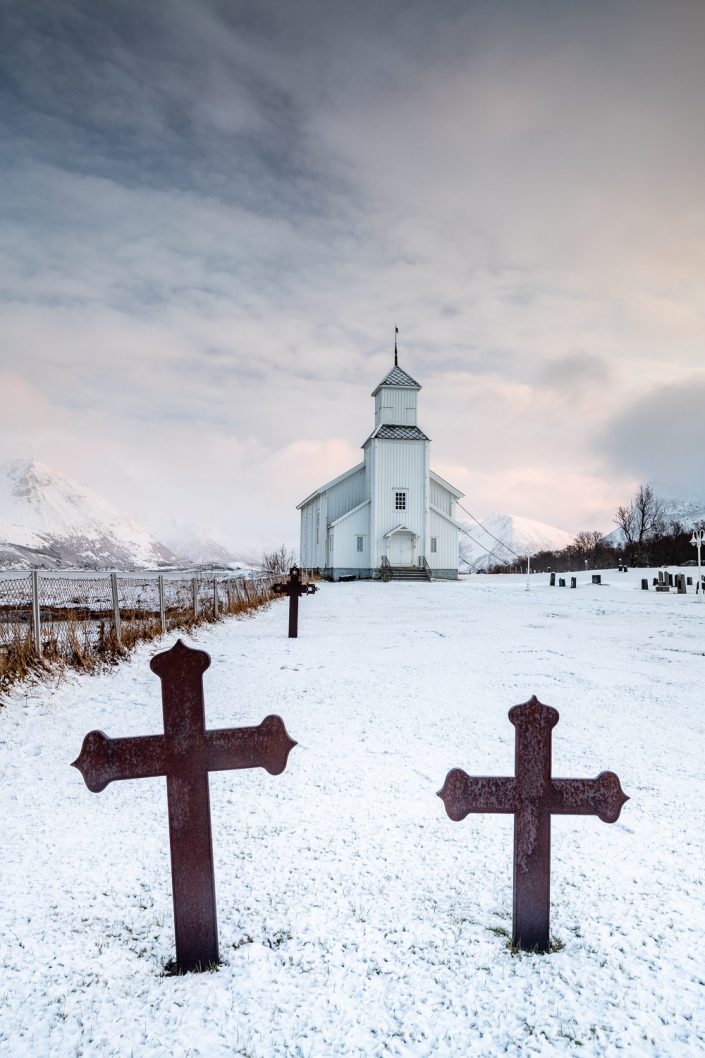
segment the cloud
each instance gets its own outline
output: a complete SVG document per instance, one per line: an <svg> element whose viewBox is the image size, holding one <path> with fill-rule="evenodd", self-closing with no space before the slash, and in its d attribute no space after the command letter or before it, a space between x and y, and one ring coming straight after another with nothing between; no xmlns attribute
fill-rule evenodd
<svg viewBox="0 0 705 1058"><path fill-rule="evenodd" d="M676 496L701 498L705 493L705 377L701 373L682 383L658 387L622 410L611 420L600 440L600 446L606 463L611 469L640 481L650 481Z"/></svg>
<svg viewBox="0 0 705 1058"><path fill-rule="evenodd" d="M176 517L188 494L222 531L296 539L295 501L358 460L372 420L371 390L390 364L394 322L399 323L401 363L421 382L420 424L433 438L433 464L456 467L472 508L514 510L572 527L611 516L612 503L635 472L619 454L607 463L601 441L657 386L682 386L701 362L705 228L701 206L705 152L700 130L705 84L700 48L703 5L680 4L677 18L657 4L627 2L611 9L540 1L505 5L460 2L335 5L180 0L147 8L133 0L48 0L4 5L14 46L3 54L2 111L6 129L0 220L1 362L34 396L5 437L0 457L36 454L145 518ZM674 475L680 456L666 444L658 464Z"/></svg>

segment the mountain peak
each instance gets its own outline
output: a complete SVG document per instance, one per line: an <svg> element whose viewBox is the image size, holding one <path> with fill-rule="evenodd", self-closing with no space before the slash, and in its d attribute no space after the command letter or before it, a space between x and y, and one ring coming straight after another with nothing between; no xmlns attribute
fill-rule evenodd
<svg viewBox="0 0 705 1058"><path fill-rule="evenodd" d="M461 523L470 537L462 533L460 548L461 558L475 569L486 569L494 565L514 562L524 558L529 551L533 554L543 550L561 550L573 542L575 535L558 528L536 520L512 514L492 513L483 518L481 524L465 522Z"/></svg>
<svg viewBox="0 0 705 1058"><path fill-rule="evenodd" d="M0 563L26 564L75 565L99 568L118 566L129 568L150 566L172 561L174 556L141 526L102 497L37 459L16 459L0 464Z"/></svg>

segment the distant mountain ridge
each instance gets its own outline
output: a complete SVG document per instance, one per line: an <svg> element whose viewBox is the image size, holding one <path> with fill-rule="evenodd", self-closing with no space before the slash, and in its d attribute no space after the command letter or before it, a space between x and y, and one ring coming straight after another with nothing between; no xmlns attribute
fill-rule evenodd
<svg viewBox="0 0 705 1058"><path fill-rule="evenodd" d="M481 525L466 521L461 523L465 531L461 536L460 544L461 566L466 562L474 569L487 569L494 565L517 562L517 556L523 559L529 551L533 554L545 550L561 550L573 542L575 535L553 526L531 519L515 515L494 513L481 520Z"/></svg>
<svg viewBox="0 0 705 1058"><path fill-rule="evenodd" d="M74 566L89 568L143 568L175 563L174 554L135 521L98 495L38 460L14 460L0 465L0 566L51 568Z"/></svg>

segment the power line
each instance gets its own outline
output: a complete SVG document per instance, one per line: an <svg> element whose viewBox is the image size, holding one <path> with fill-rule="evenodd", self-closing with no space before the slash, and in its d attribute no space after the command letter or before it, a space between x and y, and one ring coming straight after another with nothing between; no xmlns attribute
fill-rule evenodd
<svg viewBox="0 0 705 1058"><path fill-rule="evenodd" d="M482 528L484 532L491 537L520 561L526 557L519 555L503 541L498 538L483 526L481 522L458 501L457 506L459 507ZM475 543L482 547L489 554L494 556L494 552L487 548L474 538L461 526L461 530Z"/></svg>

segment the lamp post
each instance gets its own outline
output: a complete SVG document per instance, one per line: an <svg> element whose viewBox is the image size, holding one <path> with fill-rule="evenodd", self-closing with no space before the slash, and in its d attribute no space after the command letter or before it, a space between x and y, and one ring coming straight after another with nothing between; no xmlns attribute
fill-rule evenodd
<svg viewBox="0 0 705 1058"><path fill-rule="evenodd" d="M701 568L701 548L705 540L705 529L700 529L698 530L694 530L690 543L697 548L698 574L698 581L701 601L703 601L703 586Z"/></svg>

